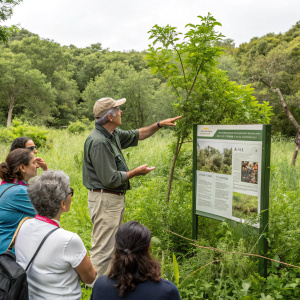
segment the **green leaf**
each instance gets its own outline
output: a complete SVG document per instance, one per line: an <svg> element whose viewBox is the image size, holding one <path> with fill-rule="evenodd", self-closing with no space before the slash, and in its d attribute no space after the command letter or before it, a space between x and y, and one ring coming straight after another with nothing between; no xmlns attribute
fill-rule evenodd
<svg viewBox="0 0 300 300"><path fill-rule="evenodd" d="M179 286L179 269L176 257L174 253L173 254L173 266L174 274L177 286Z"/></svg>
<svg viewBox="0 0 300 300"><path fill-rule="evenodd" d="M273 263L277 269L280 265L280 263L279 262L273 262ZM279 261L280 261L280 257L276 254L273 259Z"/></svg>

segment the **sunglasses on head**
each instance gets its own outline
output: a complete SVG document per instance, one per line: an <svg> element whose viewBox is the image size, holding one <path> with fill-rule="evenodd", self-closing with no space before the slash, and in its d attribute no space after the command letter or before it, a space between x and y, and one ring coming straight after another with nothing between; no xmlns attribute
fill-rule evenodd
<svg viewBox="0 0 300 300"><path fill-rule="evenodd" d="M73 188L70 187L70 192L67 194L71 194L71 197L73 197L74 192Z"/></svg>
<svg viewBox="0 0 300 300"><path fill-rule="evenodd" d="M26 147L24 148L29 149L33 151L35 148L36 150L36 146L29 146L31 147Z"/></svg>

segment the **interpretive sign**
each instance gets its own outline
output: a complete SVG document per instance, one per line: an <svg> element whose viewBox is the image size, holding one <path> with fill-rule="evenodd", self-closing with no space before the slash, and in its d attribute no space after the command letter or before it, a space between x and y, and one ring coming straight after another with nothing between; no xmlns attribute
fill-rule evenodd
<svg viewBox="0 0 300 300"><path fill-rule="evenodd" d="M197 238L197 216L202 216L220 220L228 219L240 222L251 219L252 221L251 225L264 230L268 223L269 193L270 153L270 125L194 125L193 178L193 237Z"/></svg>

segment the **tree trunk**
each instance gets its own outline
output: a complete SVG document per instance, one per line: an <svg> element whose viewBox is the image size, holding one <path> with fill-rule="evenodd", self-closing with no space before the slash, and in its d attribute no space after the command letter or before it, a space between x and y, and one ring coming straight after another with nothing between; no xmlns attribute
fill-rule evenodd
<svg viewBox="0 0 300 300"><path fill-rule="evenodd" d="M7 128L9 128L12 122L12 114L15 102L15 96L13 95L12 97L11 95L9 109L7 119Z"/></svg>
<svg viewBox="0 0 300 300"><path fill-rule="evenodd" d="M296 135L295 140L296 147L292 158L292 165L296 166L295 165L300 143L300 126L290 111L287 105L279 88L275 88L277 89L271 87L271 89L273 92L277 92L278 95L282 106L285 112L285 113L297 131Z"/></svg>
<svg viewBox="0 0 300 300"><path fill-rule="evenodd" d="M170 173L168 185L168 190L166 202L168 203L169 202L171 190L173 177L175 168L176 161L182 145L183 143L182 139L180 138L178 138L175 152L173 159L173 160Z"/></svg>
<svg viewBox="0 0 300 300"><path fill-rule="evenodd" d="M290 111L287 105L279 88L275 88L271 87L270 88L273 92L277 92L278 95L282 106L285 113L297 131L298 132L300 132L300 126Z"/></svg>
<svg viewBox="0 0 300 300"><path fill-rule="evenodd" d="M292 165L295 166L295 162L297 157L300 146L300 131L298 131L295 138L295 142L296 146L293 156L292 161Z"/></svg>
<svg viewBox="0 0 300 300"><path fill-rule="evenodd" d="M300 146L300 126L299 124L292 114L287 105L287 104L284 99L280 89L272 87L272 86L262 79L260 79L261 82L270 88L270 90L277 93L279 97L280 101L281 104L286 115L291 122L295 128L297 132L296 134L295 141L296 147L293 156L292 161L292 165L295 165L295 163Z"/></svg>

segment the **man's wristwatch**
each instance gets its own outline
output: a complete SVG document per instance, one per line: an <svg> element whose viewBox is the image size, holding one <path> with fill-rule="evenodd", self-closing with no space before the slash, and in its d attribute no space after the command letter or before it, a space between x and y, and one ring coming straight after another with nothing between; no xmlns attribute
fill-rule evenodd
<svg viewBox="0 0 300 300"><path fill-rule="evenodd" d="M162 127L158 121L157 124L158 128L162 128L163 126Z"/></svg>

